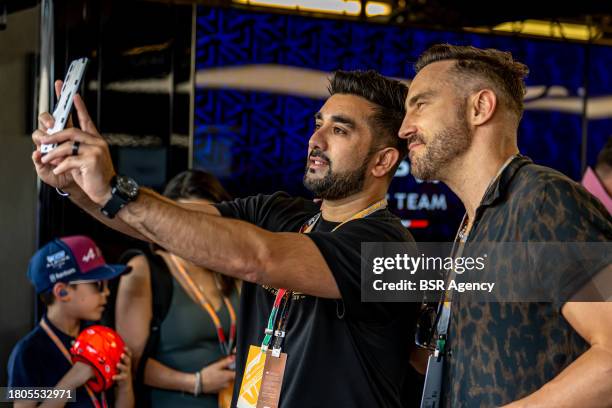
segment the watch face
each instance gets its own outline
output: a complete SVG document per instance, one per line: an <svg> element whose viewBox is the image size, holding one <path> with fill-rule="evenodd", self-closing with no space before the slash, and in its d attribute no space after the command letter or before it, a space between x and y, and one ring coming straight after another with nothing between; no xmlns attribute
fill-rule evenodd
<svg viewBox="0 0 612 408"><path fill-rule="evenodd" d="M124 176L117 176L116 183L116 187L119 192L125 195L130 199L134 198L138 195L139 186L134 180L128 177Z"/></svg>

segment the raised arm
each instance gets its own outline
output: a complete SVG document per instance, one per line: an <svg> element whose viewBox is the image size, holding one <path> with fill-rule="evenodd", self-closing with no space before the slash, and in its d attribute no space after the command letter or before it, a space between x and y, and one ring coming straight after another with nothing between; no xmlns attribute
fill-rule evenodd
<svg viewBox="0 0 612 408"><path fill-rule="evenodd" d="M39 127L31 136L36 148L32 155L32 159L39 178L44 182L52 187L61 189L69 194L69 199L99 221L116 230L125 234L141 240L148 239L118 218L110 219L104 216L100 211L100 206L95 203L84 193L79 184L74 180L83 180L84 175L79 168L60 174L54 172L56 165L60 163L62 159L47 161L43 161L40 150L40 146L47 130L54 126L54 117L47 112L40 114L38 120ZM76 95L74 101L77 112L80 130L73 127L72 118L69 119L65 132L73 132L77 134L91 134L103 141L88 113L85 105L80 96ZM214 206L201 203L197 206L186 204L179 204L166 200L178 206L183 206L213 215L220 215ZM108 146L93 145L89 147L91 154L110 161L110 156L105 157L103 149ZM55 81L56 95L61 91L62 81ZM72 150L72 143L60 148Z"/></svg>
<svg viewBox="0 0 612 408"><path fill-rule="evenodd" d="M83 199L74 200L76 204L94 213L96 217L114 229L133 232L140 238L155 242L167 250L207 268L242 280L286 288L321 297L340 298L339 290L326 261L314 243L305 235L292 233L272 233L245 222L222 218L214 207L210 206L203 211L184 208L150 190L142 188L138 198L119 211L116 218L121 222L105 220ZM36 170L43 179L43 173L58 178L70 178L98 208L104 206L112 196L110 182L115 173L107 143L100 135L93 124L81 99L77 94L74 102L82 129L71 128L50 136L41 131L35 132L35 143L58 143L57 147L43 157L35 156ZM81 145L76 156L72 154L74 141Z"/></svg>

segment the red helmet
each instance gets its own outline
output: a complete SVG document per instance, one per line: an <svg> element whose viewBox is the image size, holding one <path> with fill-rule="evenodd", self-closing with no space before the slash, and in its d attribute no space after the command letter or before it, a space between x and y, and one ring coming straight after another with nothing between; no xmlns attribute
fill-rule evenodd
<svg viewBox="0 0 612 408"><path fill-rule="evenodd" d="M88 364L94 368L95 378L86 383L96 393L106 390L112 386L113 382L112 378L117 372L117 365L120 361L121 356L124 352L125 344L117 332L105 326L96 325L87 328L80 333L77 338L70 351L74 364L78 361Z"/></svg>

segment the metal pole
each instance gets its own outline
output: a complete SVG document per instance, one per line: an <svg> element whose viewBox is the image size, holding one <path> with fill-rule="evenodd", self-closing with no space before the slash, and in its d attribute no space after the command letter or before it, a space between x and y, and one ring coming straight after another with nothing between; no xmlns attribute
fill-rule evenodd
<svg viewBox="0 0 612 408"><path fill-rule="evenodd" d="M189 116L190 120L189 127L188 167L189 169L193 168L194 144L195 139L194 135L195 131L195 105L196 73L196 42L197 20L197 6L195 3L192 7L191 55L191 62L189 96L190 101L189 106L190 112Z"/></svg>
<svg viewBox="0 0 612 408"><path fill-rule="evenodd" d="M37 116L43 112L48 112L52 111L54 100L54 90L53 79L55 78L54 69L54 60L55 56L54 49L54 13L53 0L41 0L41 19L40 42L40 67L39 78L38 107Z"/></svg>
<svg viewBox="0 0 612 408"><path fill-rule="evenodd" d="M584 60L583 83L582 108L581 139L581 150L580 165L581 165L579 178L583 175L586 170L587 164L588 134L588 126L589 122L588 113L589 82L590 64L590 44L586 44L584 48Z"/></svg>
<svg viewBox="0 0 612 408"><path fill-rule="evenodd" d="M36 117L43 112L51 112L55 101L54 88L54 80L55 76L54 69L55 56L54 49L54 4L53 0L41 0L40 31L40 56L38 86L38 96ZM36 247L38 248L42 245L41 238L42 212L41 193L42 185L41 180L37 177L37 187L38 197L36 213ZM34 323L36 324L40 319L40 309L37 297L34 297ZM35 128L39 127L36 122Z"/></svg>

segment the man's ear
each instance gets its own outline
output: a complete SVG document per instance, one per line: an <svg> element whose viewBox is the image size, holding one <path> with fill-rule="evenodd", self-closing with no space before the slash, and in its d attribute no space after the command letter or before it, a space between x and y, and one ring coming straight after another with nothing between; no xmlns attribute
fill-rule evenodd
<svg viewBox="0 0 612 408"><path fill-rule="evenodd" d="M468 120L471 125L478 126L485 124L491 119L495 112L497 107L497 97L494 91L490 89L482 89L469 97L469 109Z"/></svg>
<svg viewBox="0 0 612 408"><path fill-rule="evenodd" d="M52 291L55 297L56 298L60 301L66 301L70 300L70 294L68 290L68 285L62 282L57 282L53 287Z"/></svg>
<svg viewBox="0 0 612 408"><path fill-rule="evenodd" d="M398 162L400 155L398 150L389 146L378 151L375 155L375 161L374 166L372 169L372 174L376 177L383 177L387 175L391 171L392 171L396 163Z"/></svg>

